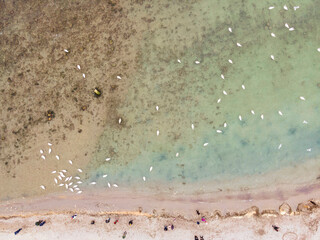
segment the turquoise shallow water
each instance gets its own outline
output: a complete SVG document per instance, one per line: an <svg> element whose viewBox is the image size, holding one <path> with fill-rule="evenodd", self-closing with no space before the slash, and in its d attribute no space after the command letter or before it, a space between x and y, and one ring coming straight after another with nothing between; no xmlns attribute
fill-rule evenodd
<svg viewBox="0 0 320 240"><path fill-rule="evenodd" d="M247 1L238 2L205 0L195 3L184 4L172 3L167 9L164 3L153 4L151 8L132 13L132 19L149 15L154 16L154 20L143 33L142 41L136 44L140 54L139 62L140 67L136 74L129 77L132 82L125 101L118 111L123 121L118 129L107 127L101 137L98 150L91 164L91 181L96 181L102 186L106 186L108 182L120 185L143 187L160 183L174 184L178 189L200 181L209 182L234 179L245 176L260 175L280 168L297 165L319 157L320 151L320 111L319 107L320 93L320 54L317 50L320 38L319 15L316 11L318 1L306 1L292 5L286 4L290 8L287 12L283 8L285 2ZM285 26L287 22L295 31L290 31ZM143 175L148 180L141 186ZM297 11L292 10L295 5L301 6ZM274 10L268 10L269 6L275 6ZM108 174L107 178L102 178L103 174ZM271 32L277 36L272 38ZM111 161L105 161L109 156ZM253 185L248 181L248 187ZM272 54L275 60L270 59ZM302 180L297 178L297 183ZM237 46L237 42L243 46ZM151 165L153 170L149 171Z"/></svg>

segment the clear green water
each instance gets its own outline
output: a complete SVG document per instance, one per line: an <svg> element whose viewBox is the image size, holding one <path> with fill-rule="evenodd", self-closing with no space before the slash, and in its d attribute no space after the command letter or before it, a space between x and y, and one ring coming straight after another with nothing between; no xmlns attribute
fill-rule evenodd
<svg viewBox="0 0 320 240"><path fill-rule="evenodd" d="M96 181L102 186L106 186L107 182L128 186L144 187L160 183L174 184L178 189L200 181L212 182L218 180L257 175L317 158L320 153L320 54L317 50L320 45L320 15L317 11L320 1L302 1L294 5L287 4L289 11L283 11L284 1L229 1L204 0L194 3L171 3L167 9L164 3L154 3L148 10L142 7L140 11L132 13L132 18L138 19L144 16L152 16L156 19L149 24L143 35L143 39L135 45L141 56L139 60L140 68L135 76L129 76L132 82L125 102L118 111L123 120L119 128L107 128L101 137L98 150L90 166L92 173L90 180ZM296 29L290 32L285 26L285 22ZM296 12L292 8L297 5L301 6ZM268 6L276 6L272 11L268 10ZM146 176L147 181L143 184L142 176ZM108 174L108 178L102 178L102 174ZM242 47L237 47L236 42L241 43ZM104 161L108 157L112 157L109 162ZM274 55L275 61L271 60L270 55ZM269 34L276 33L275 39ZM229 26L233 30L231 34L228 30ZM300 96L305 97L305 101L300 100ZM155 111L158 104L160 111ZM278 111L282 112L283 116L278 115ZM262 121L260 114L265 115ZM247 182L249 187L254 183ZM220 97L222 102L216 103ZM154 169L149 172L150 165ZM190 124L194 124L193 131ZM228 95L223 94L224 89ZM208 146L202 146L207 142Z"/></svg>

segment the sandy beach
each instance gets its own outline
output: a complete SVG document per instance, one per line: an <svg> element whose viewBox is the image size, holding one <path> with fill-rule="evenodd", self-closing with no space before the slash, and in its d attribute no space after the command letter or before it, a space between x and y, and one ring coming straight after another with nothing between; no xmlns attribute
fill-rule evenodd
<svg viewBox="0 0 320 240"><path fill-rule="evenodd" d="M17 215L8 215L0 217L0 239L89 239L93 238L98 239L121 239L125 231L127 239L195 239L194 236L203 236L203 239L279 239L289 240L308 239L314 240L319 239L320 235L318 228L320 217L319 201L306 202L295 211L283 206L279 211L261 211L256 207L252 207L240 213L231 213L223 214L219 211L205 212L200 211L200 216L194 212L193 216L181 215L165 210L161 213L156 211L152 213L145 212L142 208L137 211L83 211L78 210L55 212L33 212L25 213L21 212ZM47 222L42 226L35 226L35 221L44 220ZM20 228L22 228L18 235L14 235L14 232ZM274 230L273 226L279 227L278 231ZM110 223L104 222L110 217ZM70 218L75 214L77 214L75 219ZM165 225L169 230L164 232ZM132 219L133 225L128 224ZM102 206L99 209L107 209ZM171 231L171 225L175 226ZM91 221L95 221L94 225Z"/></svg>
<svg viewBox="0 0 320 240"><path fill-rule="evenodd" d="M314 186L314 190L307 191L304 195L293 196L287 200L290 204L280 202L276 193L264 194L262 198L257 201L259 194L250 196L257 200L243 199L243 195L236 193L216 199L211 196L201 197L190 196L190 198L171 198L142 194L119 191L111 193L97 193L97 191L88 192L80 196L69 194L56 194L30 199L22 199L0 203L0 237L7 239L85 239L93 238L98 239L120 239L126 230L128 239L194 239L194 236L202 236L207 239L318 239L320 235L318 228L320 217L319 201L311 197L309 201L297 202L302 199L319 194L318 186ZM37 220L45 220L46 224L41 227L34 225ZM278 232L273 229L272 224L281 228ZM21 232L15 236L14 232L22 227ZM256 206L270 206L270 208L260 208ZM164 231L164 226L168 226L169 231ZM110 224L104 221L110 217ZM77 213L75 220L70 217ZM133 225L127 224L133 219ZM237 209L237 211L227 211L230 209ZM174 230L169 229L173 223ZM198 209L200 214L195 213ZM278 203L278 208L274 207ZM95 224L90 223L94 220Z"/></svg>

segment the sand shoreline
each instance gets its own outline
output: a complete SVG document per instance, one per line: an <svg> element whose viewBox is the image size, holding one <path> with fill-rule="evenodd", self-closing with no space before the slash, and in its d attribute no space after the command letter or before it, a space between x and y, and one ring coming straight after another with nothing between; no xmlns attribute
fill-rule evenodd
<svg viewBox="0 0 320 240"><path fill-rule="evenodd" d="M285 202L289 204L293 211L297 208L297 212L301 208L301 204L311 200L317 203L320 195L319 184L311 184L309 185L291 185L290 189L287 185L275 188L264 188L259 191L255 190L207 193L203 194L187 194L177 195L165 193L152 194L152 193L134 191L131 189L114 189L107 191L104 189L94 190L87 188L82 194L64 193L53 193L38 197L13 199L13 200L0 202L0 217L7 217L26 214L41 214L51 212L92 212L97 213L102 212L106 213L131 212L142 212L146 214L158 216L162 214L179 215L184 216L187 218L193 216L196 209L209 213L216 211L220 212L220 215L238 215L255 206L263 211L278 211L281 204Z"/></svg>
<svg viewBox="0 0 320 240"><path fill-rule="evenodd" d="M282 239L286 240L303 239L319 239L320 233L317 226L320 219L320 201L314 200L313 203L309 201L302 204L298 210L287 214L276 211L260 211L256 206L241 212L223 214L218 211L208 212L200 210L200 215L197 215L194 211L192 215L178 215L173 212L158 212L149 213L142 209L135 211L97 211L93 209L87 211L83 211L76 209L67 211L29 212L24 211L17 214L17 210L13 213L0 216L0 239L10 239L14 237L16 239L57 239L61 238L68 239L121 239L124 232L127 232L127 239L194 239L194 236L204 236L205 240L212 239ZM40 219L46 220L46 224L42 227L37 227L34 223ZM163 230L164 226L170 226L174 223L175 229L166 232ZM279 233L273 230L272 225L280 226ZM14 232L22 227L21 233L14 235ZM108 217L112 218L110 223L104 223ZM128 222L133 219L133 225L129 227ZM78 214L76 219L70 218L74 214ZM205 222L200 219L205 216ZM94 219L95 225L90 224ZM117 219L119 223L113 224ZM200 222L199 226L196 221Z"/></svg>

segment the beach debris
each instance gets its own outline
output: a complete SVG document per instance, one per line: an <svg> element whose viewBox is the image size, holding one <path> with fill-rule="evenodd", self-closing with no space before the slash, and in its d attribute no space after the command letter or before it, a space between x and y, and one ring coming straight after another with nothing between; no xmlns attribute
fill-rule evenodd
<svg viewBox="0 0 320 240"><path fill-rule="evenodd" d="M118 220L117 220L113 223L116 224L118 223Z"/></svg>
<svg viewBox="0 0 320 240"><path fill-rule="evenodd" d="M64 186L64 184L62 183L58 185L60 186L58 187Z"/></svg>
<svg viewBox="0 0 320 240"><path fill-rule="evenodd" d="M281 149L282 145L283 144L279 144L278 149Z"/></svg>
<svg viewBox="0 0 320 240"><path fill-rule="evenodd" d="M271 59L274 60L274 58L275 60L274 55L270 55Z"/></svg>
<svg viewBox="0 0 320 240"><path fill-rule="evenodd" d="M195 64L200 64L200 61L195 61Z"/></svg>
<svg viewBox="0 0 320 240"><path fill-rule="evenodd" d="M225 129L227 127L227 123L225 122L223 126L224 126Z"/></svg>
<svg viewBox="0 0 320 240"><path fill-rule="evenodd" d="M200 240L204 240L204 237L202 236L200 236Z"/></svg>
<svg viewBox="0 0 320 240"><path fill-rule="evenodd" d="M288 7L285 5L283 6L284 10L288 10Z"/></svg>
<svg viewBox="0 0 320 240"><path fill-rule="evenodd" d="M82 74L83 78L87 77L86 76L85 73Z"/></svg>
<svg viewBox="0 0 320 240"><path fill-rule="evenodd" d="M95 88L93 92L94 92L94 96L98 98L99 97L100 97L102 93L101 90L100 90L97 88Z"/></svg>
<svg viewBox="0 0 320 240"><path fill-rule="evenodd" d="M239 115L239 120L242 121L242 117L243 116Z"/></svg>
<svg viewBox="0 0 320 240"><path fill-rule="evenodd" d="M201 215L200 214L199 210L196 210L197 215Z"/></svg>
<svg viewBox="0 0 320 240"><path fill-rule="evenodd" d="M193 131L194 129L194 124L192 122L191 127Z"/></svg>
<svg viewBox="0 0 320 240"><path fill-rule="evenodd" d="M74 216L73 214L71 218L74 219L77 217L77 214L74 214Z"/></svg>
<svg viewBox="0 0 320 240"><path fill-rule="evenodd" d="M66 173L68 171L64 169L60 171Z"/></svg>
<svg viewBox="0 0 320 240"><path fill-rule="evenodd" d="M126 230L123 234L122 238L124 238L122 239L126 238L127 233Z"/></svg>
<svg viewBox="0 0 320 240"><path fill-rule="evenodd" d="M232 28L230 27L228 28L229 32L232 32Z"/></svg>
<svg viewBox="0 0 320 240"><path fill-rule="evenodd" d="M109 161L111 160L111 158L107 158L104 160Z"/></svg>
<svg viewBox="0 0 320 240"><path fill-rule="evenodd" d="M56 178L54 178L55 183L57 184L58 182Z"/></svg>
<svg viewBox="0 0 320 240"><path fill-rule="evenodd" d="M122 79L121 76L120 77L118 74L117 79L121 80Z"/></svg>
<svg viewBox="0 0 320 240"><path fill-rule="evenodd" d="M224 89L223 91L223 94L226 95L227 95L227 93Z"/></svg>
<svg viewBox="0 0 320 240"><path fill-rule="evenodd" d="M113 184L114 187L118 188L118 185L117 184Z"/></svg>
<svg viewBox="0 0 320 240"><path fill-rule="evenodd" d="M82 192L83 191L78 191L77 194L81 194Z"/></svg>
<svg viewBox="0 0 320 240"><path fill-rule="evenodd" d="M52 150L53 149L49 148L48 153L50 154Z"/></svg>
<svg viewBox="0 0 320 240"><path fill-rule="evenodd" d="M220 97L217 101L217 103L220 103L221 102L221 98Z"/></svg>
<svg viewBox="0 0 320 240"><path fill-rule="evenodd" d="M233 61L230 59L227 61L232 64L233 64Z"/></svg>
<svg viewBox="0 0 320 240"><path fill-rule="evenodd" d="M294 11L295 11L300 8L299 6L295 6L293 7Z"/></svg>
<svg viewBox="0 0 320 240"><path fill-rule="evenodd" d="M241 44L237 42L237 46L239 47L243 47L242 46Z"/></svg>
<svg viewBox="0 0 320 240"><path fill-rule="evenodd" d="M158 129L157 131L157 136L159 136L159 132L160 133Z"/></svg>
<svg viewBox="0 0 320 240"><path fill-rule="evenodd" d="M109 223L111 219L110 217L104 221L107 223Z"/></svg>
<svg viewBox="0 0 320 240"><path fill-rule="evenodd" d="M166 226L164 226L164 231L168 231L168 227Z"/></svg>
<svg viewBox="0 0 320 240"><path fill-rule="evenodd" d="M52 143L48 142L48 146L52 146Z"/></svg>
<svg viewBox="0 0 320 240"><path fill-rule="evenodd" d="M119 118L118 123L121 124L122 120L123 119Z"/></svg>
<svg viewBox="0 0 320 240"><path fill-rule="evenodd" d="M242 84L242 89L245 90L245 85Z"/></svg>
<svg viewBox="0 0 320 240"><path fill-rule="evenodd" d="M176 156L177 157L179 157L179 153L177 151Z"/></svg>
<svg viewBox="0 0 320 240"><path fill-rule="evenodd" d="M79 180L81 178L77 176L74 178Z"/></svg>
<svg viewBox="0 0 320 240"><path fill-rule="evenodd" d="M81 69L80 65L77 65L77 69L80 70L81 70Z"/></svg>
<svg viewBox="0 0 320 240"><path fill-rule="evenodd" d="M272 225L273 229L278 232L279 231L279 227L275 225Z"/></svg>
<svg viewBox="0 0 320 240"><path fill-rule="evenodd" d="M270 10L274 9L274 6L270 6L269 9Z"/></svg>
<svg viewBox="0 0 320 240"><path fill-rule="evenodd" d="M313 149L310 148L306 149L308 152L312 152L310 151Z"/></svg>
<svg viewBox="0 0 320 240"><path fill-rule="evenodd" d="M109 182L108 181L108 186L110 189L111 186Z"/></svg>
<svg viewBox="0 0 320 240"><path fill-rule="evenodd" d="M107 176L107 174L103 175L103 178L106 178Z"/></svg>
<svg viewBox="0 0 320 240"><path fill-rule="evenodd" d="M220 75L222 79L225 79L224 75L222 74Z"/></svg>
<svg viewBox="0 0 320 240"><path fill-rule="evenodd" d="M209 143L204 143L203 146L207 146L208 144Z"/></svg>
<svg viewBox="0 0 320 240"><path fill-rule="evenodd" d="M66 49L64 49L64 52L68 53L70 52Z"/></svg>
<svg viewBox="0 0 320 240"><path fill-rule="evenodd" d="M280 116L283 116L283 113L279 110L278 112Z"/></svg>
<svg viewBox="0 0 320 240"><path fill-rule="evenodd" d="M222 133L222 131L220 130L216 130L217 133Z"/></svg>
<svg viewBox="0 0 320 240"><path fill-rule="evenodd" d="M196 236L195 235L194 240L198 240L200 239Z"/></svg>
<svg viewBox="0 0 320 240"><path fill-rule="evenodd" d="M55 169L54 171L50 172L53 174L56 173Z"/></svg>
<svg viewBox="0 0 320 240"><path fill-rule="evenodd" d="M44 185L41 185L40 188L42 188L44 191L46 189Z"/></svg>
<svg viewBox="0 0 320 240"><path fill-rule="evenodd" d="M261 116L260 116L262 120L264 119L264 115L262 113Z"/></svg>
<svg viewBox="0 0 320 240"><path fill-rule="evenodd" d="M72 166L73 162L70 160L69 161L69 162Z"/></svg>
<svg viewBox="0 0 320 240"><path fill-rule="evenodd" d="M44 153L42 149L40 149L40 153L43 154Z"/></svg>
<svg viewBox="0 0 320 240"><path fill-rule="evenodd" d="M92 220L91 223L91 225L95 224L95 220Z"/></svg>
<svg viewBox="0 0 320 240"><path fill-rule="evenodd" d="M305 101L305 98L302 96L300 96L300 99L304 101Z"/></svg>
<svg viewBox="0 0 320 240"><path fill-rule="evenodd" d="M251 110L251 112L254 116L255 114L254 110Z"/></svg>
<svg viewBox="0 0 320 240"><path fill-rule="evenodd" d="M149 170L151 172L153 169L152 165Z"/></svg>
<svg viewBox="0 0 320 240"><path fill-rule="evenodd" d="M50 121L55 117L55 115L54 111L50 110L49 110L46 112L47 120Z"/></svg>
<svg viewBox="0 0 320 240"><path fill-rule="evenodd" d="M159 106L156 106L156 111L160 110L159 109Z"/></svg>
<svg viewBox="0 0 320 240"><path fill-rule="evenodd" d="M174 225L172 224L171 226L171 230L174 230Z"/></svg>
<svg viewBox="0 0 320 240"><path fill-rule="evenodd" d="M46 159L44 155L41 155L41 158L45 160Z"/></svg>
<svg viewBox="0 0 320 240"><path fill-rule="evenodd" d="M146 181L146 177L144 175L143 177L143 181Z"/></svg>
<svg viewBox="0 0 320 240"><path fill-rule="evenodd" d="M320 48L318 48L317 51L320 52Z"/></svg>
<svg viewBox="0 0 320 240"><path fill-rule="evenodd" d="M22 229L23 228L19 228L18 230L13 233L16 235L17 235Z"/></svg>
<svg viewBox="0 0 320 240"><path fill-rule="evenodd" d="M60 160L60 158L57 154L56 156L56 159L59 160Z"/></svg>
<svg viewBox="0 0 320 240"><path fill-rule="evenodd" d="M130 220L129 223L129 225L132 225L133 224L133 220Z"/></svg>
<svg viewBox="0 0 320 240"><path fill-rule="evenodd" d="M275 37L277 36L273 33L271 33L272 38L273 37Z"/></svg>
<svg viewBox="0 0 320 240"><path fill-rule="evenodd" d="M96 184L96 182L92 182L89 184L94 185Z"/></svg>
<svg viewBox="0 0 320 240"><path fill-rule="evenodd" d="M78 170L81 174L83 172L82 169L79 168Z"/></svg>
<svg viewBox="0 0 320 240"><path fill-rule="evenodd" d="M179 59L176 60L178 61L176 62L181 63L181 60Z"/></svg>
<svg viewBox="0 0 320 240"><path fill-rule="evenodd" d="M288 29L290 30L288 31L294 31L295 30L294 27L292 27Z"/></svg>
<svg viewBox="0 0 320 240"><path fill-rule="evenodd" d="M305 120L304 119L303 124L307 124L309 123Z"/></svg>
<svg viewBox="0 0 320 240"><path fill-rule="evenodd" d="M289 27L288 23L285 23L285 27L289 29Z"/></svg>

